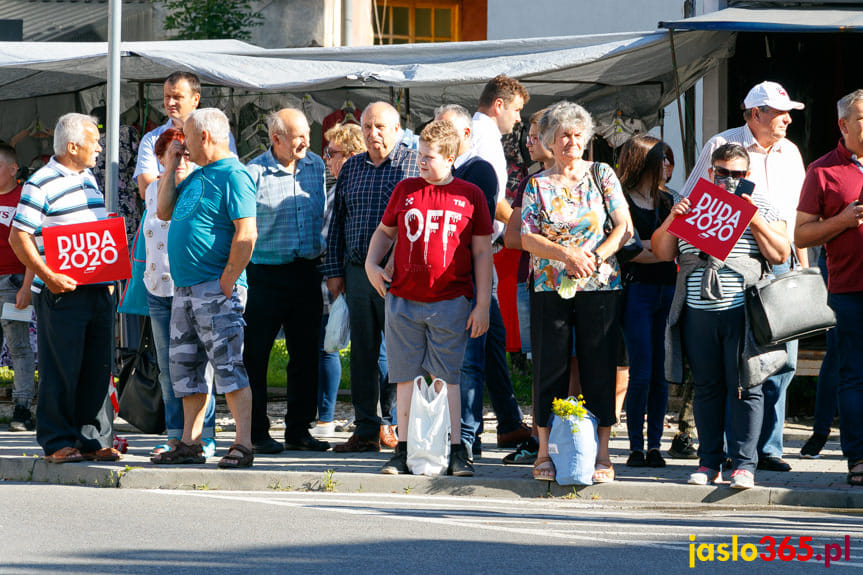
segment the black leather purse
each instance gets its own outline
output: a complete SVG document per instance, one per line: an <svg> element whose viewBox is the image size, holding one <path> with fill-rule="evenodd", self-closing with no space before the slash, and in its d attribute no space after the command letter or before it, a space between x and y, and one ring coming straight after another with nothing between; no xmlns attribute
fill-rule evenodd
<svg viewBox="0 0 863 575"><path fill-rule="evenodd" d="M143 432L153 434L162 433L165 429L165 408L159 381L159 368L156 360L150 319L148 316L144 323L137 352L123 365L118 380L119 416Z"/></svg>
<svg viewBox="0 0 863 575"><path fill-rule="evenodd" d="M836 315L827 303L827 290L818 267L798 270L793 270L776 277L763 279L747 288L745 298L752 331L757 343L763 346L778 344L813 335L833 328L836 324Z"/></svg>
<svg viewBox="0 0 863 575"><path fill-rule="evenodd" d="M622 268L643 251L642 243L633 225L633 233L625 245L618 250L614 255L621 269L621 273L624 272ZM594 161L591 167L591 172L596 186L602 193L601 179L599 176L599 163ZM604 227L604 233L606 237L610 234L614 226L606 203L602 201L606 211L606 217Z"/></svg>

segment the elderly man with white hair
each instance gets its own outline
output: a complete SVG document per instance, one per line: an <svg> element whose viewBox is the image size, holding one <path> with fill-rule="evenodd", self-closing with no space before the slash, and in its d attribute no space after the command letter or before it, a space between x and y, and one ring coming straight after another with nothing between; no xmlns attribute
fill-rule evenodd
<svg viewBox="0 0 863 575"><path fill-rule="evenodd" d="M165 172L174 173L181 155L188 152L189 160L201 167L176 186L174 178L160 178L157 205L158 218L171 222L168 238L168 256L175 287L171 313L170 368L175 396L183 398L184 424L182 440L174 450L155 455L151 460L158 464L204 463L201 439L206 402L213 383L218 394L223 392L236 423L236 440L219 463L220 469L250 467L253 462L250 428L252 397L243 358L243 314L246 298L245 266L249 263L257 236L254 179L229 150L229 126L227 118L220 110L208 108L193 111L184 123L185 145L174 141L166 152ZM212 383L203 376L208 361L214 366L214 379Z"/></svg>
<svg viewBox="0 0 863 575"><path fill-rule="evenodd" d="M83 460L114 461L120 458L119 452L111 447L113 438L112 419L106 405L111 369L112 347L113 301L109 284L78 285L71 277L51 270L44 261L43 230L52 226L91 222L107 218L104 199L91 172L100 151L98 128L93 117L72 113L59 118L54 133L54 156L26 182L23 188L10 233L10 244L21 262L36 275L32 287L38 324L39 378L37 413L37 440L45 453L45 460L56 464Z"/></svg>
<svg viewBox="0 0 863 575"><path fill-rule="evenodd" d="M310 128L304 113L298 109L285 108L268 115L269 150L251 161L247 167L257 185L257 216L258 240L247 270L250 296L245 315L246 324L244 356L253 395L251 435L255 453L277 453L283 450L327 451L329 443L315 439L309 434L309 424L315 420L318 382L318 355L323 304L321 288L321 275L317 268L324 248L322 232L326 198L325 167L322 159L309 150ZM271 349L281 327L284 332L289 361L287 368L287 410L285 416L284 446L270 436L267 409L267 372Z"/></svg>

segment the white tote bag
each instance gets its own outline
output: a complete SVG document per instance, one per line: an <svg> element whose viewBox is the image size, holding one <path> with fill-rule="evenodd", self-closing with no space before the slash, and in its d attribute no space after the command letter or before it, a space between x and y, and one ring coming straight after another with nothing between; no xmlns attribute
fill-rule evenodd
<svg viewBox="0 0 863 575"><path fill-rule="evenodd" d="M445 473L448 466L450 447L450 418L447 395L447 385L439 378L429 385L421 375L413 381L413 386L408 427L407 448L407 465L412 474L432 476ZM435 391L435 385L439 381L441 388L439 392Z"/></svg>
<svg viewBox="0 0 863 575"><path fill-rule="evenodd" d="M324 338L324 350L329 353L336 353L347 347L350 341L350 326L348 309L344 295L340 294L332 304L330 310Z"/></svg>

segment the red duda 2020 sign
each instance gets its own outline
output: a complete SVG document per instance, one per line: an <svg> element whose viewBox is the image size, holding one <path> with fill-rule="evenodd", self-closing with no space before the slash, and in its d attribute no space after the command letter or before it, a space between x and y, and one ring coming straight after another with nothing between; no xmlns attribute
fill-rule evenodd
<svg viewBox="0 0 863 575"><path fill-rule="evenodd" d="M116 217L86 223L47 227L42 230L46 263L51 270L67 275L80 284L89 284L114 281L131 277L131 267L128 250L124 219L120 217Z"/></svg>
<svg viewBox="0 0 863 575"><path fill-rule="evenodd" d="M710 255L724 261L751 221L757 211L756 207L747 201L704 179L700 179L689 196L691 207L688 213L675 218L668 228L668 232Z"/></svg>

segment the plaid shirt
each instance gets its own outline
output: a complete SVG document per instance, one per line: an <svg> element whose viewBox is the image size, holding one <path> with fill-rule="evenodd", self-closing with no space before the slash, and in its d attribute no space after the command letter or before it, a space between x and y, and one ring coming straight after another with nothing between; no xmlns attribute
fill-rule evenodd
<svg viewBox="0 0 863 575"><path fill-rule="evenodd" d="M326 204L325 167L322 159L310 151L296 162L296 173L289 171L277 161L271 149L250 162L246 167L256 183L257 224L258 236L251 262L256 264L275 265L287 264L297 259L315 260L324 251L324 241L322 236L323 220Z"/></svg>
<svg viewBox="0 0 863 575"><path fill-rule="evenodd" d="M378 168L369 160L368 153L359 154L348 159L342 168L336 186L335 203L328 235L328 248L321 271L327 277L340 277L344 275L345 262L364 263L371 237L380 222L394 187L403 179L419 176L415 152L398 145Z"/></svg>

